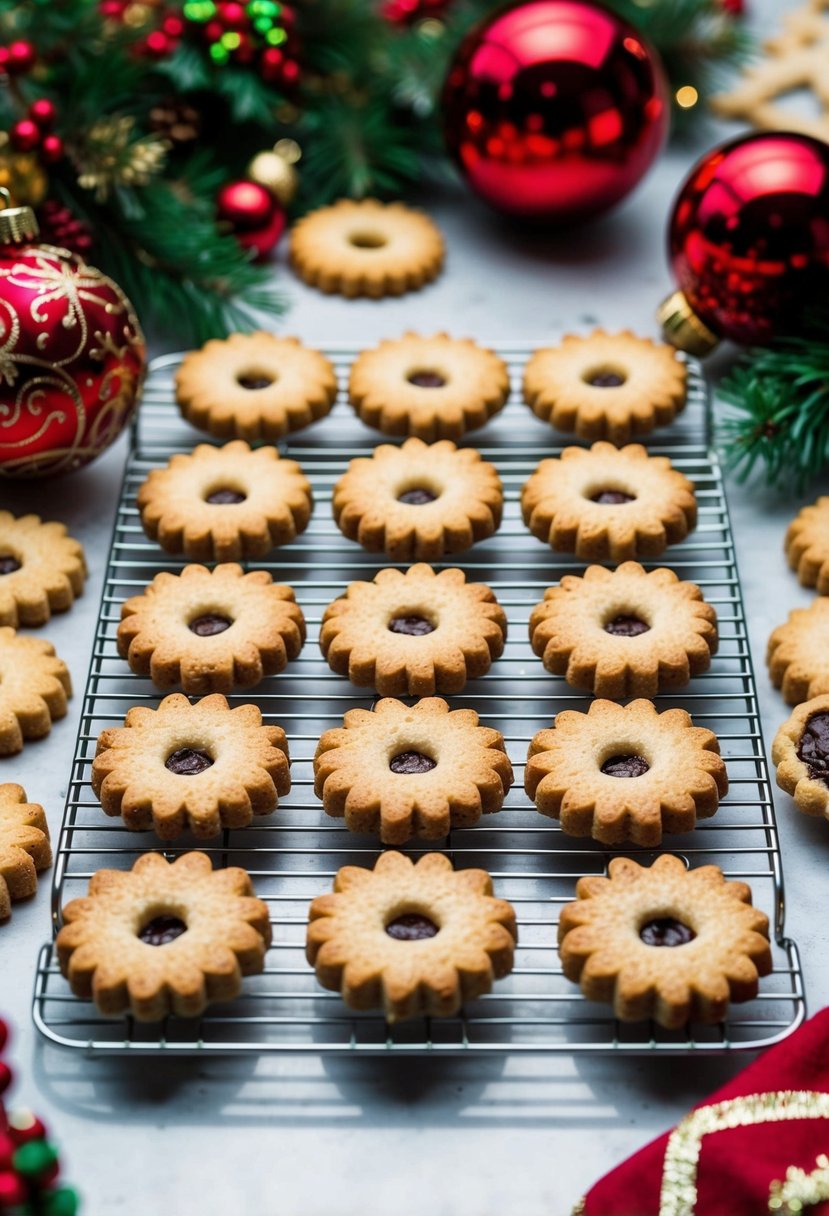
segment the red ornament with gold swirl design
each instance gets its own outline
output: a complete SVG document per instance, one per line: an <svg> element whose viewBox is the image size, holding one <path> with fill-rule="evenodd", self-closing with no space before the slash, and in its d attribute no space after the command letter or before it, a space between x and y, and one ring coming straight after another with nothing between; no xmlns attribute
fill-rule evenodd
<svg viewBox="0 0 829 1216"><path fill-rule="evenodd" d="M144 338L131 304L116 283L66 250L33 242L37 228L29 208L0 209L0 476L11 478L40 477L75 470L101 454L121 432L136 408L146 363Z"/></svg>

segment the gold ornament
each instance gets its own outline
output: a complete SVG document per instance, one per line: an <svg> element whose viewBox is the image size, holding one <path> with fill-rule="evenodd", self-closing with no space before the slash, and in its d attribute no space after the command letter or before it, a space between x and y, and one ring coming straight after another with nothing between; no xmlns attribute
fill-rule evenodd
<svg viewBox="0 0 829 1216"><path fill-rule="evenodd" d="M43 202L48 192L48 177L36 153L30 152L16 152L10 147L7 134L3 131L0 135L0 186L8 190L15 205L37 207Z"/></svg>
<svg viewBox="0 0 829 1216"><path fill-rule="evenodd" d="M288 139L281 139L272 150L259 152L251 161L247 170L247 176L270 191L278 200L283 207L287 207L294 200L299 184L299 176L295 166L301 155L301 150L295 141Z"/></svg>

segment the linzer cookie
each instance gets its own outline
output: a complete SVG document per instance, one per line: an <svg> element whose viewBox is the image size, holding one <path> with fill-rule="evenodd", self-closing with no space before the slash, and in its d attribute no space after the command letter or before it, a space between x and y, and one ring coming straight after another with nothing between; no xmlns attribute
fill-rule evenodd
<svg viewBox="0 0 829 1216"><path fill-rule="evenodd" d="M315 790L329 816L343 817L350 831L377 834L384 843L399 845L414 837L431 840L443 837L452 829L474 825L482 814L499 812L514 777L500 731L482 726L474 709L451 710L441 698L424 698L411 707L389 697L378 702L373 712L361 709L347 711L342 727L324 732L314 758Z"/></svg>
<svg viewBox="0 0 829 1216"><path fill-rule="evenodd" d="M290 258L296 272L308 284L328 293L338 293L348 297L367 296L378 298L419 288L438 274L444 259L444 244L439 230L427 215L397 202L383 203L373 199L354 200L342 199L332 205L320 208L295 221L290 233Z"/></svg>
<svg viewBox="0 0 829 1216"><path fill-rule="evenodd" d="M787 703L796 705L829 691L829 600L818 598L809 608L792 610L786 623L777 627L770 636L767 651L767 661L773 685L780 688Z"/></svg>
<svg viewBox="0 0 829 1216"><path fill-rule="evenodd" d="M729 1002L743 1002L758 995L758 978L772 972L767 916L751 905L751 890L744 882L726 881L719 867L711 865L688 871L680 859L665 853L648 868L621 856L609 861L608 877L581 877L577 884L577 899L563 908L558 929L559 950L565 976L580 985L587 999L612 1004L615 1016L624 1022L652 1018L667 1028L680 1028L690 1020L711 1025L724 1019Z"/></svg>
<svg viewBox="0 0 829 1216"><path fill-rule="evenodd" d="M664 457L650 457L642 445L629 445L621 449L601 440L588 449L568 446L559 457L542 460L522 489L521 502L524 521L532 533L558 551L574 553L583 560L619 562L635 558L660 556L668 545L681 542L696 525L697 507L693 484Z"/></svg>
<svg viewBox="0 0 829 1216"><path fill-rule="evenodd" d="M191 454L175 454L165 467L152 470L138 491L137 502L144 531L168 552L201 561L237 561L265 556L273 547L290 542L307 527L312 511L311 486L297 462L281 458L276 448L264 446L254 450L241 439L217 448L208 444L198 445Z"/></svg>
<svg viewBox="0 0 829 1216"><path fill-rule="evenodd" d="M189 852L170 863L157 852L141 855L130 871L100 870L90 879L88 896L70 901L63 909L63 926L55 942L61 969L76 996L94 1001L101 1013L110 1016L128 1013L140 1021L157 1021L171 1014L189 1018L200 1015L210 1003L234 999L241 990L242 977L262 972L271 934L268 906L256 896L248 873L239 867L214 868L204 853Z"/></svg>
<svg viewBox="0 0 829 1216"><path fill-rule="evenodd" d="M27 802L25 790L18 784L0 784L0 923L10 917L12 902L30 897L37 891L37 875L52 864L48 825L42 806Z"/></svg>
<svg viewBox="0 0 829 1216"><path fill-rule="evenodd" d="M424 855L415 863L400 853L389 851L379 856L373 871L355 866L344 866L336 875L333 893L317 897L310 906L306 953L322 987L339 992L348 1006L356 1010L381 1009L389 1023L418 1016L453 1016L463 1003L490 991L494 980L506 976L512 969L517 930L514 910L508 902L493 897L490 874L478 869L453 870L450 860L437 852Z"/></svg>
<svg viewBox="0 0 829 1216"><path fill-rule="evenodd" d="M624 707L606 700L594 700L587 713L568 710L557 715L552 729L539 731L531 741L525 775L525 789L541 813L560 820L563 830L572 836L590 836L611 846L627 841L649 847L660 845L663 833L683 833L693 830L697 819L713 816L729 785L717 738L711 731L694 725L689 714L680 708L658 712L650 700L637 700Z"/></svg>
<svg viewBox="0 0 829 1216"><path fill-rule="evenodd" d="M222 564L211 571L200 565L186 565L179 575L160 572L142 594L123 603L117 637L118 652L138 675L149 676L158 687L181 686L187 694L228 693L235 688L248 688L260 682L264 676L281 672L289 660L297 657L305 640L305 620L290 587L274 583L267 571L244 572L238 564Z"/></svg>
<svg viewBox="0 0 829 1216"><path fill-rule="evenodd" d="M335 520L342 533L371 552L384 552L395 561L435 561L447 554L457 553L492 535L500 525L504 495L497 471L472 448L458 449L450 440L429 444L413 437L398 447L384 443L376 448L371 456L352 459L347 471L334 487L332 504Z"/></svg>
<svg viewBox="0 0 829 1216"><path fill-rule="evenodd" d="M685 406L687 370L671 346L636 336L628 330L612 335L598 329L588 336L567 335L557 347L537 350L526 366L524 377L524 398L535 414L561 431L572 432L586 440L607 440L618 446L671 422Z"/></svg>
<svg viewBox="0 0 829 1216"><path fill-rule="evenodd" d="M64 524L56 522L42 522L36 514L16 517L9 511L0 511L0 625L21 626L39 626L49 620L52 613L66 611L83 591L86 569L84 553L81 544L68 535Z"/></svg>
<svg viewBox="0 0 829 1216"><path fill-rule="evenodd" d="M325 416L335 400L337 389L336 377L331 363L318 351L307 348L298 339L260 332L252 334L234 334L225 340L211 340L203 347L185 357L176 375L176 396L183 416L194 425L219 438L273 442Z"/></svg>
<svg viewBox="0 0 829 1216"><path fill-rule="evenodd" d="M105 729L99 737L91 775L93 788L107 816L121 816L126 827L139 832L153 828L160 839L175 840L187 829L200 838L216 837L222 829L247 827L255 817L271 813L290 788L289 762L286 735L280 727L263 725L261 711L252 703L231 708L222 694L209 695L193 705L180 693L165 697L156 710L141 706L130 708L123 727Z"/></svg>
<svg viewBox="0 0 829 1216"><path fill-rule="evenodd" d="M415 564L404 573L394 569L382 569L372 582L355 582L325 609L320 632L320 647L332 670L358 685L374 687L380 694L421 696L460 692L468 680L483 676L503 651L507 626L506 617L488 585L467 582L461 569L446 569L437 574L429 565Z"/></svg>
<svg viewBox="0 0 829 1216"><path fill-rule="evenodd" d="M772 761L777 766L776 777L778 786L792 795L799 810L808 815L829 818L829 694L821 694L799 705L777 732L772 749Z"/></svg>
<svg viewBox="0 0 829 1216"><path fill-rule="evenodd" d="M620 700L633 696L652 697L660 690L682 687L694 676L707 672L718 643L715 609L705 601L698 585L680 580L672 570L661 568L648 572L637 562L625 562L612 572L600 566L589 566L583 577L568 575L545 592L545 600L532 611L529 626L531 647L551 673L564 676L569 684L609 699Z"/></svg>
<svg viewBox="0 0 829 1216"><path fill-rule="evenodd" d="M70 673L65 663L57 657L53 646L43 639L18 635L12 627L0 627L0 756L16 754L22 750L24 740L39 739L50 732L53 721L66 716L67 700L72 690Z"/></svg>
<svg viewBox="0 0 829 1216"><path fill-rule="evenodd" d="M349 379L349 399L362 421L388 435L415 436L427 442L443 439L458 440L468 431L482 426L503 407L509 392L509 377L506 365L494 352L479 346L470 339L456 339L442 332L427 338L408 331L401 339L385 340L372 350L363 351L354 362Z"/></svg>
<svg viewBox="0 0 829 1216"><path fill-rule="evenodd" d="M816 588L821 595L829 595L829 497L819 497L814 504L802 508L788 528L785 539L785 551L791 568L796 571L800 582L803 586Z"/></svg>

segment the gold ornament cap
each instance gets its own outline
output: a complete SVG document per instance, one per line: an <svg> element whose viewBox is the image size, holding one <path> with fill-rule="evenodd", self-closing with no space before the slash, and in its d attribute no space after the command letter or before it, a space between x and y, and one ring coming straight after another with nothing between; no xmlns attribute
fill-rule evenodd
<svg viewBox="0 0 829 1216"><path fill-rule="evenodd" d="M720 340L705 324L694 311L683 292L678 290L665 299L657 310L657 319L662 328L664 339L676 348L694 356L703 357L708 354L718 345Z"/></svg>
<svg viewBox="0 0 829 1216"><path fill-rule="evenodd" d="M39 228L35 214L32 208L28 206L13 206L10 191L4 187L0 187L0 244L4 245L13 244L24 244L36 238L39 232Z"/></svg>

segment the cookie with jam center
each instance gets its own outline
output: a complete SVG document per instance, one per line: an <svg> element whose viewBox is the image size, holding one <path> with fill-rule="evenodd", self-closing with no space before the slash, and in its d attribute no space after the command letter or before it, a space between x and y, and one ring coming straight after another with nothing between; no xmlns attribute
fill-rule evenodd
<svg viewBox="0 0 829 1216"><path fill-rule="evenodd" d="M778 730L772 745L772 760L776 767L776 778L778 786L792 796L798 809L807 815L829 817L829 694L822 694L800 704Z"/></svg>

